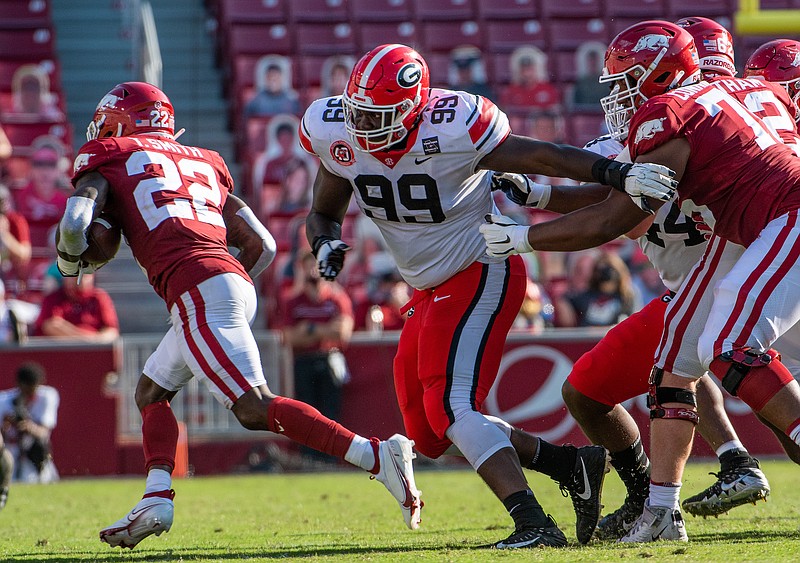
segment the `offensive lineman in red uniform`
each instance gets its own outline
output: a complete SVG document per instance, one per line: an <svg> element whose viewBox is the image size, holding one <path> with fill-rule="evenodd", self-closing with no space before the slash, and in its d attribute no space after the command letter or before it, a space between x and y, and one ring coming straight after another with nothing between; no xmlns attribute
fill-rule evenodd
<svg viewBox="0 0 800 563"><path fill-rule="evenodd" d="M127 241L156 292L166 301L173 325L146 363L136 390L136 403L140 410L147 477L145 494L129 514L100 532L101 540L113 546L132 548L147 536L168 531L173 522L172 478L178 434L177 422L169 402L193 376L203 380L212 395L230 409L245 429L273 431L371 472L398 500L408 528L419 527L421 503L413 478L411 441L397 434L385 441L363 438L324 416L305 403L274 395L266 385L255 340L249 325L256 312L256 294L251 279L268 266L275 254L275 241L245 204L232 194L234 186L224 162L216 152L175 142L173 107L164 93L148 83L130 82L117 85L100 102L86 133L89 141L81 148L75 162L74 189L59 227L58 266L64 276L79 276L88 226L101 212L121 226ZM237 260L228 251L227 238L232 235L242 240L230 241L243 250Z"/></svg>
<svg viewBox="0 0 800 563"><path fill-rule="evenodd" d="M800 200L800 163L789 147L748 107L770 107L784 117L795 110L784 89L753 79L718 78L709 82L699 81L698 56L690 34L669 22L650 21L632 26L618 35L607 51L603 80L613 85L612 95L602 100L611 131L626 132L632 159L638 162L656 162L675 168L679 175L678 196L684 212L704 211L714 231L705 253L668 306L663 335L651 377L650 398L653 465L649 498L641 517L621 542L640 542L668 539L688 540L678 505L680 481L697 419L694 396L695 379L707 370L722 380L723 386L797 443L800 439L800 388L769 346L800 318L796 291L800 270L796 265L800 234L796 222ZM622 234L646 218L643 211L612 194L605 201L531 228L492 223L482 226L490 256L535 250L574 250L595 246Z"/></svg>

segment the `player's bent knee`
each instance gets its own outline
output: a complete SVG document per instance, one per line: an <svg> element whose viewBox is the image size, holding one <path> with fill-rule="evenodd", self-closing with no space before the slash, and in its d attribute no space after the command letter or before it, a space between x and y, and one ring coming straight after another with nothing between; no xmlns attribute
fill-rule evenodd
<svg viewBox="0 0 800 563"><path fill-rule="evenodd" d="M268 430L267 415L270 399L266 397L256 395L252 390L240 397L233 406L231 410L239 422L245 429L252 430Z"/></svg>
<svg viewBox="0 0 800 563"><path fill-rule="evenodd" d="M677 387L671 387L661 386L664 372L662 368L654 367L651 373L650 382L650 387L647 399L647 404L650 410L650 418L673 419L685 420L695 425L699 424L699 417L696 407L696 395L694 391ZM665 407L666 403L677 403L687 406L671 407Z"/></svg>
<svg viewBox="0 0 800 563"><path fill-rule="evenodd" d="M777 351L770 349L762 353L747 348L724 353L713 360L710 367L715 376L721 380L723 386L730 394L739 398L756 412L760 411L779 391L794 380L791 373L780 361L780 356Z"/></svg>

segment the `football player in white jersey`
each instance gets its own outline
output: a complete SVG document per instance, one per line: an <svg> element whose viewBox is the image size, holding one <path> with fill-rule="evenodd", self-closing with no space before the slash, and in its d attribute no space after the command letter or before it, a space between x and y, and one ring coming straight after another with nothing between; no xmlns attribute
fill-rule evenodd
<svg viewBox="0 0 800 563"><path fill-rule="evenodd" d="M496 376L505 339L522 301L526 284L525 265L517 258L486 257L484 241L476 229L486 214L496 211L491 196L491 170L573 177L577 180L603 182L635 196L654 188L673 185L669 168L619 164L578 148L551 144L512 135L507 118L489 99L464 92L430 88L428 68L423 58L410 47L395 44L376 47L357 62L343 95L317 100L307 109L300 126L301 146L322 160L315 183L312 208L307 219L307 232L323 278L334 279L341 269L349 246L341 238L341 224L353 193L362 212L376 223L405 280L416 290L403 312L408 314L394 362L395 387L406 430L420 452L433 459L450 452L460 452L504 504L515 522L515 532L494 547L566 546L566 536L544 512L529 487L521 467L528 466L551 476L570 492L577 515L576 532L579 542L589 541L599 516L599 497L606 466L604 447L558 447L513 429L501 420L486 418L479 410Z"/></svg>

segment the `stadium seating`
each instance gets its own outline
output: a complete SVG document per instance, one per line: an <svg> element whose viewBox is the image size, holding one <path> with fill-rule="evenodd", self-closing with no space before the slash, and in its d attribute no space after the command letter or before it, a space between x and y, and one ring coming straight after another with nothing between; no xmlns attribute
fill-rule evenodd
<svg viewBox="0 0 800 563"><path fill-rule="evenodd" d="M651 19L663 18L665 14L664 0L616 0L612 1L607 1L605 7L605 13L606 17L625 17L643 19L653 18Z"/></svg>
<svg viewBox="0 0 800 563"><path fill-rule="evenodd" d="M513 20L537 18L540 14L538 3L536 0L479 0L477 3L477 14L479 19L491 20L494 19L509 19Z"/></svg>
<svg viewBox="0 0 800 563"><path fill-rule="evenodd" d="M739 3L734 0L666 0L667 14L670 20L676 20L683 17L692 16L701 16L714 18L720 16L729 16L733 11L734 5Z"/></svg>
<svg viewBox="0 0 800 563"><path fill-rule="evenodd" d="M551 55L550 67L555 76L555 81L563 83L570 83L576 81L576 58L574 52L558 52Z"/></svg>
<svg viewBox="0 0 800 563"><path fill-rule="evenodd" d="M39 27L41 28L9 29L3 30L0 34L0 52L4 60L30 60L53 59L54 53L52 32L49 27Z"/></svg>
<svg viewBox="0 0 800 563"><path fill-rule="evenodd" d="M542 7L542 14L544 18L553 17L562 17L591 18L600 17L602 12L602 5L601 0L543 0Z"/></svg>
<svg viewBox="0 0 800 563"><path fill-rule="evenodd" d="M408 21L412 19L412 11L411 0L350 0L350 9L351 17L354 22L395 22Z"/></svg>
<svg viewBox="0 0 800 563"><path fill-rule="evenodd" d="M353 54L357 52L355 33L352 26L346 21L326 23L308 23L296 25L296 53L300 55L316 55Z"/></svg>
<svg viewBox="0 0 800 563"><path fill-rule="evenodd" d="M489 21L485 23L486 33L486 47L489 52L500 53L509 53L521 45L529 44L546 50L548 42L544 26L541 20L531 19L533 20L495 21Z"/></svg>
<svg viewBox="0 0 800 563"><path fill-rule="evenodd" d="M476 14L471 0L411 0L413 1L416 18L420 21L442 20L443 21L457 21L470 20L475 18Z"/></svg>
<svg viewBox="0 0 800 563"><path fill-rule="evenodd" d="M348 21L349 17L348 6L346 0L292 0L289 2L290 10L290 18L296 22L331 22Z"/></svg>
<svg viewBox="0 0 800 563"><path fill-rule="evenodd" d="M421 39L426 53L437 52L448 52L461 45L473 45L479 47L483 47L483 37L480 25L473 21L452 21L448 22L440 21L424 21L419 24L421 28Z"/></svg>
<svg viewBox="0 0 800 563"><path fill-rule="evenodd" d="M586 41L597 41L607 44L609 41L609 31L608 27L602 19L596 18L590 19L555 19L550 21L550 35L551 39L550 44L551 48L557 51L573 51Z"/></svg>
<svg viewBox="0 0 800 563"><path fill-rule="evenodd" d="M269 53L288 55L294 53L293 37L288 26L284 24L270 24L266 25L248 24L235 24L230 27L226 43L223 47L223 59L228 56L235 56L243 54L263 55Z"/></svg>
<svg viewBox="0 0 800 563"><path fill-rule="evenodd" d="M27 28L48 28L50 25L50 0L27 1L11 0L0 1L0 29Z"/></svg>
<svg viewBox="0 0 800 563"><path fill-rule="evenodd" d="M422 48L420 43L416 25L413 22L407 21L392 23L363 23L358 26L357 33L357 38L360 52L366 52L378 45L386 43L402 43L420 49Z"/></svg>
<svg viewBox="0 0 800 563"><path fill-rule="evenodd" d="M219 11L220 22L226 25L238 23L281 23L287 20L289 0L272 0L268 3L263 0L220 0Z"/></svg>
<svg viewBox="0 0 800 563"><path fill-rule="evenodd" d="M43 60L31 60L22 59L18 60L0 60L0 92L10 92L12 88L12 83L14 74L20 66L31 64L37 65L46 72L50 81L51 88L59 89L61 81L60 68L57 62L49 59Z"/></svg>

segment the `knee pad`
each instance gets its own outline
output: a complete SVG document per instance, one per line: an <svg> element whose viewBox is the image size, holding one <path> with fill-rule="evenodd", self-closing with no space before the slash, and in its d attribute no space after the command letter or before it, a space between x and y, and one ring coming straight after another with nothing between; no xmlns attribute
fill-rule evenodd
<svg viewBox="0 0 800 563"><path fill-rule="evenodd" d="M696 396L695 392L680 388L670 387L662 387L663 369L654 367L651 373L647 404L650 410L650 418L678 419L685 420L697 425L699 421L699 416L696 409ZM662 403L680 403L688 405L688 407L664 407Z"/></svg>
<svg viewBox="0 0 800 563"><path fill-rule="evenodd" d="M505 432L493 422L477 411L468 411L460 414L455 421L447 430L446 435L461 452L473 468L477 470L487 459L502 448L513 447Z"/></svg>
<svg viewBox="0 0 800 563"><path fill-rule="evenodd" d="M738 397L755 411L760 411L773 396L792 381L793 377L786 367L780 362L780 354L772 348L761 354L748 348L726 352L715 358L710 367L712 373L720 379L724 389L733 396Z"/></svg>

